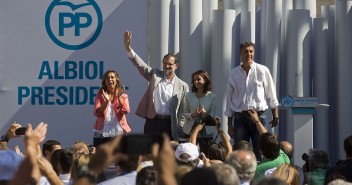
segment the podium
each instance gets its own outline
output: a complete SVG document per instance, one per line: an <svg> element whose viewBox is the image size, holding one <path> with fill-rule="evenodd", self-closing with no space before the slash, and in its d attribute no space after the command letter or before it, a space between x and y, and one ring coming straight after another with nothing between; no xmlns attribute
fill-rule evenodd
<svg viewBox="0 0 352 185"><path fill-rule="evenodd" d="M330 105L324 104L319 104L319 97L292 97L287 95L282 97L280 103L282 108L287 109L287 119L286 124L293 124L293 130L286 131L288 136L292 136L288 140L293 144L294 148L293 158L295 165L302 166L304 162L301 157L303 153L307 152L309 149L313 148L313 117L318 107L327 107Z"/></svg>

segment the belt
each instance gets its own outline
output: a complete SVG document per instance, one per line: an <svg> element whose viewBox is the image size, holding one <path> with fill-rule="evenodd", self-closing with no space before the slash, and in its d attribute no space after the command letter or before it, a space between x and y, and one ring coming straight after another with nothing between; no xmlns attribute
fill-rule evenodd
<svg viewBox="0 0 352 185"><path fill-rule="evenodd" d="M243 115L249 117L250 117L249 112L248 114L248 109L247 111L237 112L233 113L236 114L238 114ZM262 115L265 111L266 110L261 110L263 111L257 111L258 116Z"/></svg>
<svg viewBox="0 0 352 185"><path fill-rule="evenodd" d="M162 119L160 120L165 119L171 119L171 116L169 115L159 115L157 113L153 119Z"/></svg>

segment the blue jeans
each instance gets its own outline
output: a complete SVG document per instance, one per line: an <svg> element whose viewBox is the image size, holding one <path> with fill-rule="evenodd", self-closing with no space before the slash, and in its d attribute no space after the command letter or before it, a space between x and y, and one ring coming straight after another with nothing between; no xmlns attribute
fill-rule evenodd
<svg viewBox="0 0 352 185"><path fill-rule="evenodd" d="M234 128L235 140L234 138L235 143L237 143L242 140L246 140L246 141L250 142L251 139L253 150L256 156L257 160L258 161L262 161L261 153L258 145L259 137L260 135L255 123L251 120L251 118L243 114L237 113L235 113L234 118ZM266 112L265 112L259 116L259 118L261 122L265 127L266 125Z"/></svg>

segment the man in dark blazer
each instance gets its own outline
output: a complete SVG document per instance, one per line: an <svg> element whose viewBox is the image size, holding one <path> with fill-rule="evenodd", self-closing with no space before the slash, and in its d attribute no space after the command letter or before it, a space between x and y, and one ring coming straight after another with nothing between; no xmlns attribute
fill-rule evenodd
<svg viewBox="0 0 352 185"><path fill-rule="evenodd" d="M142 98L136 111L137 115L145 118L146 120L144 128L144 134L159 134L163 132L167 133L172 139L179 139L179 133L182 132L181 126L184 124L182 113L183 106L181 104L185 94L190 90L187 84L176 76L175 72L179 64L175 55L169 53L164 56L163 61L163 70L152 68L145 63L133 50L131 46L132 33L129 31L124 32L124 45L129 58L136 67L141 75L149 82L147 90Z"/></svg>

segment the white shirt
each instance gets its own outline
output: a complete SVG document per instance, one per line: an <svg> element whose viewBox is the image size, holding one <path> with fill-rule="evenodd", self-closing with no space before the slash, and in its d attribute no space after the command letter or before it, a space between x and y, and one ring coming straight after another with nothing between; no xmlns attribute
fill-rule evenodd
<svg viewBox="0 0 352 185"><path fill-rule="evenodd" d="M227 97L227 101L226 108L224 114L225 116L232 117L234 112L240 112L252 109L258 111L266 110L269 106L272 109L276 108L279 104L276 96L276 92L275 85L269 70L266 66L257 63L253 62L250 66L250 69L247 76L246 71L240 66L238 66L231 71L228 80Z"/></svg>
<svg viewBox="0 0 352 185"><path fill-rule="evenodd" d="M109 102L106 108L107 109L107 113L106 113L104 122L104 126L102 131L100 131L94 130L97 132L101 134L105 137L113 137L117 135L121 135L123 134L123 130L121 126L114 110L114 104L113 104Z"/></svg>
<svg viewBox="0 0 352 185"><path fill-rule="evenodd" d="M99 183L98 185L135 185L136 183L137 172L135 171L133 171L133 172L125 174L126 175L118 176L113 178Z"/></svg>
<svg viewBox="0 0 352 185"><path fill-rule="evenodd" d="M157 88L154 89L153 96L154 105L155 105L156 114L161 115L171 115L170 107L171 105L171 100L173 92L175 81L175 75L172 80L167 80L165 76L164 77L160 82L157 87ZM129 52L127 52L128 57L131 59L135 57L137 55L136 54L133 49Z"/></svg>
<svg viewBox="0 0 352 185"><path fill-rule="evenodd" d="M64 185L68 185L68 184L70 180L70 174L59 174L59 178L61 179L64 184Z"/></svg>
<svg viewBox="0 0 352 185"><path fill-rule="evenodd" d="M157 87L158 88L155 88L153 93L153 97L156 113L156 114L163 115L171 115L171 101L173 93L175 81L175 75L172 80L168 80L164 75L164 77L159 83Z"/></svg>

